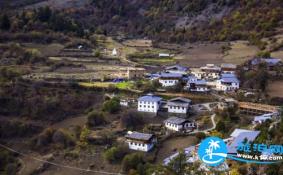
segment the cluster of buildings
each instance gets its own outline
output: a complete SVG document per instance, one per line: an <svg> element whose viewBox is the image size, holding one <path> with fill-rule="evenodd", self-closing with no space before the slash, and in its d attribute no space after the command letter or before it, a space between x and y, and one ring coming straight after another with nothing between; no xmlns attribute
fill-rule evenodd
<svg viewBox="0 0 283 175"><path fill-rule="evenodd" d="M191 105L191 100L186 98L180 97L174 98L167 101L165 101L160 97L153 94L148 94L139 98L138 99L138 106L137 110L140 112L146 112L157 113L159 110L164 109L168 111L169 113L186 114L188 113Z"/></svg>
<svg viewBox="0 0 283 175"><path fill-rule="evenodd" d="M155 135L153 134L137 132L133 132L129 131L125 137L129 147L129 149L146 152L150 151L154 146L157 142L157 139ZM194 130L197 126L196 123L187 119L178 117L170 117L164 121L164 125L165 127L168 131L177 132L190 132Z"/></svg>
<svg viewBox="0 0 283 175"><path fill-rule="evenodd" d="M208 64L199 68L192 68L190 69L181 65L177 65L166 67L164 71L150 75L149 78L153 80L157 78L159 82L164 88L173 87L179 84L183 85L185 90L195 92L207 92L211 90L222 91L226 92L230 91L234 91L239 89L240 83L239 79L237 78L236 73L237 66L232 64L223 64L219 66L212 64Z"/></svg>
<svg viewBox="0 0 283 175"><path fill-rule="evenodd" d="M187 114L191 107L192 100L181 97L174 98L167 101L164 100L160 97L153 94L148 94L139 98L138 99L138 105L137 110L141 112L157 113L159 110L164 109L168 110L169 113L178 114ZM129 147L129 149L147 152L151 150L157 141L155 136L152 134L136 132L130 132L125 136ZM184 133L193 131L197 126L195 122L185 118L173 116L168 118L164 122L164 126L168 131L175 132L182 132Z"/></svg>

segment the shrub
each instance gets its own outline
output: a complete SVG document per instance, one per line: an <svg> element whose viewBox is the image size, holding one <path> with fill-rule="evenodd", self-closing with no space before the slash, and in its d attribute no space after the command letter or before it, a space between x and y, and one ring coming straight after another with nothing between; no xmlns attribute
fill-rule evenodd
<svg viewBox="0 0 283 175"><path fill-rule="evenodd" d="M141 128L144 123L144 120L142 116L139 113L135 112L129 112L128 114L124 115L121 119L121 123L122 127L124 127L131 130L135 130L136 128L140 126Z"/></svg>
<svg viewBox="0 0 283 175"><path fill-rule="evenodd" d="M121 161L127 153L126 149L122 147L115 147L115 146L105 151L103 157L104 155L104 158L108 161L112 163L115 162Z"/></svg>
<svg viewBox="0 0 283 175"><path fill-rule="evenodd" d="M57 130L53 135L52 139L53 143L59 144L65 147L65 148L68 147L73 146L75 145L75 141L74 140L67 131L61 130Z"/></svg>
<svg viewBox="0 0 283 175"><path fill-rule="evenodd" d="M120 101L119 99L114 97L114 98L111 99L107 101L103 104L103 111L105 111L111 113L115 113L119 111L121 106L120 105Z"/></svg>
<svg viewBox="0 0 283 175"><path fill-rule="evenodd" d="M139 153L131 153L133 154L126 155L123 160L122 162L122 166L123 170L127 172L131 170L136 170L139 165L139 164L143 164L144 163L144 159L142 155Z"/></svg>
<svg viewBox="0 0 283 175"><path fill-rule="evenodd" d="M3 149L4 148L0 148L0 174L3 175L7 174L12 175L18 174L15 172L18 170L19 164L18 160L16 159L16 155L8 151Z"/></svg>
<svg viewBox="0 0 283 175"><path fill-rule="evenodd" d="M107 122L103 113L102 112L98 112L92 111L94 112L90 112L87 117L87 124L89 127L93 127L103 125L107 123Z"/></svg>
<svg viewBox="0 0 283 175"><path fill-rule="evenodd" d="M266 58L270 58L271 55L270 52L266 51L262 51L257 53L257 57Z"/></svg>
<svg viewBox="0 0 283 175"><path fill-rule="evenodd" d="M34 145L33 143L33 145L37 148L41 148L39 147L45 146L51 143L52 141L52 137L55 131L55 130L51 128L48 128L46 129L33 140Z"/></svg>
<svg viewBox="0 0 283 175"><path fill-rule="evenodd" d="M225 132L226 128L225 123L221 120L217 123L216 128L216 130L220 132Z"/></svg>
<svg viewBox="0 0 283 175"><path fill-rule="evenodd" d="M206 136L206 134L202 132L200 132L195 135L199 141L203 140Z"/></svg>
<svg viewBox="0 0 283 175"><path fill-rule="evenodd" d="M65 148L75 146L76 142L76 138L74 138L69 131L70 130L65 130L61 129L57 130L51 128L47 128L40 134L32 140L31 145L32 146L37 149L44 149L49 147L46 147L50 144L57 144L60 146Z"/></svg>

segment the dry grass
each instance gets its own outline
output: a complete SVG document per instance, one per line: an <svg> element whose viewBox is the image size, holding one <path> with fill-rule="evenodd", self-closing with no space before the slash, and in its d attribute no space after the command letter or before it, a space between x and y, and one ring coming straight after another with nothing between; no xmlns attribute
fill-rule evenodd
<svg viewBox="0 0 283 175"><path fill-rule="evenodd" d="M182 64L192 67L196 67L209 63L217 64L226 63L240 64L253 57L258 51L258 49L254 46L248 45L248 41L234 41L236 42L231 42L230 45L231 49L223 54L222 48L223 46L227 46L230 44L226 42L204 43L199 44L195 43L196 44L174 45L167 44L163 47L174 49L180 51L180 54L176 55L175 59L181 63Z"/></svg>
<svg viewBox="0 0 283 175"><path fill-rule="evenodd" d="M131 40L127 40L123 42L124 45L132 47L152 47L152 42L151 40L139 39L133 39Z"/></svg>
<svg viewBox="0 0 283 175"><path fill-rule="evenodd" d="M243 63L248 60L253 58L257 53L259 50L254 46L248 45L248 42L246 41L234 41L236 42L231 42L231 50L229 50L227 54L223 56L223 61L227 63L239 64Z"/></svg>
<svg viewBox="0 0 283 175"><path fill-rule="evenodd" d="M193 145L196 144L197 140L196 137L192 136L185 136L183 137L174 137L167 140L163 142L161 147L159 151L158 152L157 159L157 163L162 163L163 160L169 156L176 152L176 150L181 150L188 147Z"/></svg>
<svg viewBox="0 0 283 175"><path fill-rule="evenodd" d="M283 86L283 81L273 81L275 82L270 82L267 88L267 90L268 94L272 97L283 97L283 90L282 92Z"/></svg>
<svg viewBox="0 0 283 175"><path fill-rule="evenodd" d="M43 44L26 43L22 45L24 46L24 47L28 49L35 49L39 51L43 56L51 56L56 55L65 47L61 44L55 43L45 45Z"/></svg>

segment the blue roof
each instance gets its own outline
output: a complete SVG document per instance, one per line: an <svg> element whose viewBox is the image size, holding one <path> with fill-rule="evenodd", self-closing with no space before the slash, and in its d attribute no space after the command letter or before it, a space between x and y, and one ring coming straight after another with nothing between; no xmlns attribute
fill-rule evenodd
<svg viewBox="0 0 283 175"><path fill-rule="evenodd" d="M237 76L235 74L231 73L223 73L222 75L221 73L221 78L236 78Z"/></svg>
<svg viewBox="0 0 283 175"><path fill-rule="evenodd" d="M276 58L271 58L267 59L264 59L265 62L270 65L274 65L278 64L281 60Z"/></svg>
<svg viewBox="0 0 283 175"><path fill-rule="evenodd" d="M154 74L150 74L150 77L153 77L151 78L156 77L160 77L160 74L156 73L152 73Z"/></svg>
<svg viewBox="0 0 283 175"><path fill-rule="evenodd" d="M204 85L208 82L204 80L196 80L198 81L194 82L195 84L200 85Z"/></svg>
<svg viewBox="0 0 283 175"><path fill-rule="evenodd" d="M186 78L190 79L197 79L197 77L193 75L191 75Z"/></svg>
<svg viewBox="0 0 283 175"><path fill-rule="evenodd" d="M150 94L143 96L139 98L138 97L138 101L142 101L155 102L161 101L163 99L161 97L155 96L151 94Z"/></svg>
<svg viewBox="0 0 283 175"><path fill-rule="evenodd" d="M272 114L262 114L264 115L254 117L254 121L264 121L268 119L272 119Z"/></svg>
<svg viewBox="0 0 283 175"><path fill-rule="evenodd" d="M181 78L184 76L182 74L178 73L161 73L160 76L162 78Z"/></svg>
<svg viewBox="0 0 283 175"><path fill-rule="evenodd" d="M248 142L251 142L255 140L256 138L260 133L260 131L246 131L248 132L244 132L240 133L230 145L228 145L228 153L237 153L237 147L247 139Z"/></svg>
<svg viewBox="0 0 283 175"><path fill-rule="evenodd" d="M235 77L231 77L233 78L221 78L220 80L221 82L230 83L239 83L239 80Z"/></svg>
<svg viewBox="0 0 283 175"><path fill-rule="evenodd" d="M196 78L194 75L191 75L183 77L184 82L185 81L188 81L197 80L197 76Z"/></svg>
<svg viewBox="0 0 283 175"><path fill-rule="evenodd" d="M279 63L280 61L281 63L281 59L275 58L269 57L271 58L254 58L251 62L252 65L257 65L261 63L262 62L268 63L266 64L273 66L271 65L275 65Z"/></svg>

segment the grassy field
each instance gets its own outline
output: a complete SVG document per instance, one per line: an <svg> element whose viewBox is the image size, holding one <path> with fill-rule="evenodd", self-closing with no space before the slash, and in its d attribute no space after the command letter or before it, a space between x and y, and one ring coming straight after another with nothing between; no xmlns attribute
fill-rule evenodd
<svg viewBox="0 0 283 175"><path fill-rule="evenodd" d="M107 88L111 85L112 85L117 88L120 89L128 89L133 87L134 86L133 82L128 81L126 82L115 83L111 82L83 82L79 83L80 86L87 87L94 87L103 88Z"/></svg>

